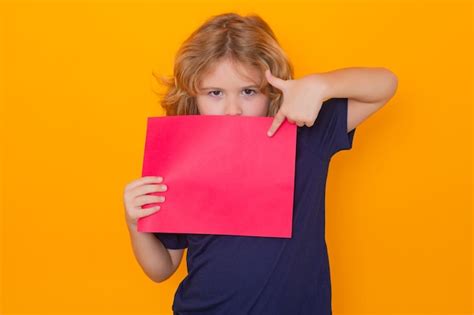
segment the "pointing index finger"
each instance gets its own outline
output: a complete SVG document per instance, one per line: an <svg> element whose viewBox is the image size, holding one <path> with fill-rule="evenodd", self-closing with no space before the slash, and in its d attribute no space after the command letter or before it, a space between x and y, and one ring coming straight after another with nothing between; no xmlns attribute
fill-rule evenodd
<svg viewBox="0 0 474 315"><path fill-rule="evenodd" d="M274 118L274 119L270 128L267 133L268 136L273 136L274 134L278 129L284 121L286 117L280 112L282 111L278 111Z"/></svg>

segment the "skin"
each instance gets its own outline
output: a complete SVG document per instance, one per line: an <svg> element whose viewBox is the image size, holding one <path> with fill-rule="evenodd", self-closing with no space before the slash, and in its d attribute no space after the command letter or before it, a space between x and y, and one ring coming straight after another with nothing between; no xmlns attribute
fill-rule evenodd
<svg viewBox="0 0 474 315"><path fill-rule="evenodd" d="M310 74L298 79L290 80L284 80L272 75L269 69L265 71L264 76L268 83L282 91L283 95L283 101L268 130L267 135L272 137L284 121L302 126L312 127L325 100L337 97L348 97L348 132L355 128L387 103L395 94L398 84L398 80L394 73L385 68L379 67L370 68L366 67L350 67L327 72ZM201 78L200 92L197 98L198 109L201 115L228 115L265 116L268 110L269 98L255 87L249 87L258 83L250 78L260 79L261 75L258 69L233 62L229 59L225 59L216 63L212 69ZM242 71L243 76L236 70Z"/></svg>
<svg viewBox="0 0 474 315"><path fill-rule="evenodd" d="M231 115L254 116L265 116L268 110L269 104L269 100L268 96L259 91L257 85L262 76L259 70L255 68L242 65L226 59L215 64L211 70L201 77L199 88L200 92L196 97L198 109L201 115Z"/></svg>
<svg viewBox="0 0 474 315"><path fill-rule="evenodd" d="M161 242L150 233L137 233L137 222L138 218L150 215L155 212L160 211L160 204L165 202L165 193L167 189L164 178L157 176L147 176L135 180L128 184L124 191L124 199L125 215L131 239L132 247L136 258L145 273L153 280L157 282L165 281L177 270L182 258L184 249L166 249ZM205 115L228 115L265 116L268 110L269 98L258 90L256 86L258 81L252 81L252 79L261 80L261 75L256 68L247 67L226 60L217 64L201 79L203 89L197 97L199 113ZM148 203L155 206L144 209L140 208ZM210 89L204 89L210 87L218 87Z"/></svg>
<svg viewBox="0 0 474 315"><path fill-rule="evenodd" d="M348 98L348 115L347 132L351 131L386 104L395 94L398 84L397 76L386 68L373 68L351 67L323 73L311 74L295 80L283 80L273 76L269 70L265 71L264 75L269 84L281 90L284 96L282 104L274 118L267 134L272 137L284 121L310 127L314 124L323 102L328 99L341 97ZM265 116L268 110L269 98L257 89L255 80L262 80L258 69L223 60L219 62L201 78L200 92L197 98L198 109L201 115L228 115ZM184 249L166 249L161 242L149 233L137 233L136 228L137 219L159 211L159 206L145 209L140 208L146 204L164 202L164 193L167 188L162 178L152 176L139 178L127 185L124 194L124 202L126 218L130 233L134 252L140 264L149 277L158 282L164 281L176 271L182 258ZM163 196L149 195L161 191ZM243 73L243 77L237 70Z"/></svg>
<svg viewBox="0 0 474 315"><path fill-rule="evenodd" d="M273 76L269 70L264 71L269 84L283 91L283 102L275 116L267 134L272 137L286 118L289 122L293 122L300 126L304 125L311 127L315 121L324 101L331 98L348 98L348 112L347 133L355 128L374 113L382 108L394 95L398 86L398 77L388 69L380 67L349 67L322 73L311 74L295 80L283 80Z"/></svg>

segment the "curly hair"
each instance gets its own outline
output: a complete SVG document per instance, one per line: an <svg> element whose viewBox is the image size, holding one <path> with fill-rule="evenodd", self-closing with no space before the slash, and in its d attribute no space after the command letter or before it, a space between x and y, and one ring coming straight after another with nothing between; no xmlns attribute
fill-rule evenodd
<svg viewBox="0 0 474 315"><path fill-rule="evenodd" d="M166 92L162 94L158 93L162 98L161 106L166 112L166 116L181 115L199 115L196 98L199 91L199 84L201 79L216 63L225 58L229 58L233 62L237 62L245 66L255 67L261 71L262 77L259 86L260 91L269 97L269 106L266 116L274 116L280 107L283 100L282 91L270 85L263 74L266 69L270 70L273 76L286 80L293 79L293 66L278 41L274 33L266 22L256 14L242 16L236 13L225 13L210 17L185 40L177 52L174 65L174 75L169 77L157 75L153 71L153 76L166 86Z"/></svg>

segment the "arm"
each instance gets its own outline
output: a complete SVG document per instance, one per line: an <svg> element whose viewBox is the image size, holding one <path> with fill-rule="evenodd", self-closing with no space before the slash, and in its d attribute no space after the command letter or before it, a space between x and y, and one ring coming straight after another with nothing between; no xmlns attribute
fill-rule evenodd
<svg viewBox="0 0 474 315"><path fill-rule="evenodd" d="M398 80L396 75L388 69L380 67L373 68L365 67L349 67L316 74L319 79L320 84L325 87L323 89L323 100L342 97L348 98L348 132L349 132L370 116L377 111L391 99L395 93L398 85Z"/></svg>
<svg viewBox="0 0 474 315"><path fill-rule="evenodd" d="M138 262L145 273L149 278L156 282L162 282L169 278L177 269L182 258L183 249L174 250L165 248L161 241L151 233L138 232L136 226L137 225L127 225L134 254Z"/></svg>

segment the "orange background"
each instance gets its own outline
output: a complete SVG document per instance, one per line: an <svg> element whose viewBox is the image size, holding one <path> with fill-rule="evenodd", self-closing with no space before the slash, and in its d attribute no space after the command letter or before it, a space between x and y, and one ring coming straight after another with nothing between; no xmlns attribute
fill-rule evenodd
<svg viewBox="0 0 474 315"><path fill-rule="evenodd" d="M326 233L331 265L334 314L472 314L472 166L473 46L472 1L265 1L143 1L139 2L125 1L5 1L0 4L1 41L0 52L2 165L1 172L1 314L84 313L170 314L174 291L186 272L185 256L177 273L160 285L148 279L134 258L125 222L122 200L124 185L140 176L147 116L163 116L152 88L156 85L151 73L172 74L174 54L184 39L209 16L230 11L259 14L270 24L294 64L296 78L311 73L352 66L383 66L393 71L399 78L397 94L385 107L357 128L352 151L341 151L332 159L327 186Z"/></svg>

